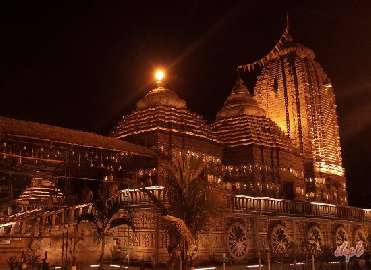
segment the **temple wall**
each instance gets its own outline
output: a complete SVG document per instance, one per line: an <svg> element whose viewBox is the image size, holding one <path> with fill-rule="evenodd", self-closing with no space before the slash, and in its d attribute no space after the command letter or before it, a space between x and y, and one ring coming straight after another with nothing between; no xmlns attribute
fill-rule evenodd
<svg viewBox="0 0 371 270"><path fill-rule="evenodd" d="M199 240L196 263L214 262L221 263L224 252L229 261L234 264L256 262L259 252L262 257L269 249L273 260L283 257L290 261L295 257L300 258L305 258L304 250L310 229L315 227L320 230L321 238L321 245L333 251L335 249L339 231L345 232L349 241L353 244L363 233L366 240L371 230L371 223L319 218L310 218L294 216L261 215L250 212L230 213L214 218L199 236ZM31 238L26 235L19 235L15 238L0 241L0 265L6 265L6 261L10 256L19 255L22 251L33 252L43 258L46 252L50 265L62 265L62 262L71 262L74 255L77 265L84 265L95 264L99 261L100 244L97 240L94 228L88 223L81 223L77 225L56 226L47 230L39 237ZM159 215L152 209L138 209L134 214L135 232L123 225L111 230L106 237L105 260L109 262L125 262L129 251L130 261L140 261L166 263L168 259L167 247L169 242L169 238L164 227L159 222ZM286 248L284 255L275 253L274 231L282 232L283 239L287 238L290 244ZM237 241L242 244L237 247L233 244Z"/></svg>
<svg viewBox="0 0 371 270"><path fill-rule="evenodd" d="M158 143L157 141L159 147L163 147L165 152L171 148L181 149L185 149L196 152L200 152L220 158L222 155L222 146L219 146L215 143L213 143L208 140L200 138L192 137L185 135L176 135L162 132L158 134Z"/></svg>
<svg viewBox="0 0 371 270"><path fill-rule="evenodd" d="M233 183L238 182L241 186L260 183L264 192L252 193L250 191L250 195L262 195L266 196L269 195L278 198L284 196L284 183L293 183L293 192L296 199L303 199L305 190L304 174L303 161L302 157L295 153L276 148L253 145L246 146L228 147L224 148L223 163L228 166L232 165L240 170L227 176L225 180ZM282 194L275 194L274 188L272 186L273 183L281 186L279 191ZM243 166L247 167L251 166L255 169L249 170L243 169ZM249 190L242 191L245 194L249 195Z"/></svg>
<svg viewBox="0 0 371 270"><path fill-rule="evenodd" d="M210 228L200 235L200 247L198 259L201 262L211 261L222 262L223 253L226 253L227 257L236 264L252 262L256 262L259 252L263 258L269 249L273 260L278 260L282 257L292 261L294 257L305 259L305 249L309 232L314 227L318 227L322 236L321 243L323 250L327 249L331 250L332 254L336 247L336 242L339 230L344 230L347 234L348 240L355 246L355 241L359 240L356 234L361 230L366 238L364 240L368 241L367 236L371 228L371 223L365 223L339 220L299 217L269 216L263 216L251 214L234 214L218 220L218 223L213 222L214 226ZM231 242L233 242L232 231L235 226L243 228L247 243L245 250L240 252L241 256L237 256L238 252L234 252ZM284 254L278 254L274 252L274 246L273 233L277 227L283 228L284 234L290 242ZM367 248L369 249L370 243L367 243Z"/></svg>

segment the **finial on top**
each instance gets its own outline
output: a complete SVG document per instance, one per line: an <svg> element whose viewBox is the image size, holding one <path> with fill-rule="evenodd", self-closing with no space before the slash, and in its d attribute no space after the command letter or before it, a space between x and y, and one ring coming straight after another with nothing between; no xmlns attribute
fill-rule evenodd
<svg viewBox="0 0 371 270"><path fill-rule="evenodd" d="M236 83L243 84L243 81L241 77L240 69L238 67L236 70Z"/></svg>
<svg viewBox="0 0 371 270"><path fill-rule="evenodd" d="M232 92L236 93L241 92L245 92L249 93L245 84L242 78L240 73L240 69L238 67L236 70L236 79L235 84L232 90Z"/></svg>
<svg viewBox="0 0 371 270"><path fill-rule="evenodd" d="M160 68L155 70L153 74L156 85L155 87L151 89L148 93L137 102L137 110L142 110L155 107L162 106L170 107L180 109L186 109L187 107L186 103L182 98L178 97L176 93L170 89L164 86L164 81L166 77L166 70Z"/></svg>
<svg viewBox="0 0 371 270"><path fill-rule="evenodd" d="M165 71L161 69L157 69L154 74L154 75L156 82L157 85L160 86L165 78Z"/></svg>
<svg viewBox="0 0 371 270"><path fill-rule="evenodd" d="M289 12L287 10L286 15L286 24L284 32L284 34L283 34L286 39L286 40L290 41L294 40L293 39L290 32L291 29L290 24Z"/></svg>

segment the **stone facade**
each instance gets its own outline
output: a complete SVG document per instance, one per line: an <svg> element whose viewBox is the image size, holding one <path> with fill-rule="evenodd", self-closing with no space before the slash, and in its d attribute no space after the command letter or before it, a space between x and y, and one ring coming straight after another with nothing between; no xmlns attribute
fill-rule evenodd
<svg viewBox="0 0 371 270"><path fill-rule="evenodd" d="M278 53L271 56L258 77L254 91L259 105L267 112L267 116L275 122L290 138L305 159L305 178L324 178L330 188L329 190L320 190L308 194L312 199L341 204L347 204L347 198L345 188L346 181L344 170L342 166L341 149L334 91L330 79L316 60L314 52L300 44L294 42L290 35L283 35L284 42L278 46ZM336 193L336 197L331 196Z"/></svg>

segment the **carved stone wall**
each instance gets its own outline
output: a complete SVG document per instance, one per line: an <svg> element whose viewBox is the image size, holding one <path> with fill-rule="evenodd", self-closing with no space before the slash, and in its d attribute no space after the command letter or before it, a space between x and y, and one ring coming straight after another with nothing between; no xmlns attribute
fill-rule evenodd
<svg viewBox="0 0 371 270"><path fill-rule="evenodd" d="M310 218L298 217L233 213L226 213L210 221L208 226L198 236L198 250L195 262L200 264L212 261L221 263L224 253L230 262L234 264L241 264L260 256L265 258L267 251L271 253L273 260L284 258L289 261L296 257L303 257L307 251L309 234L314 227L320 232L322 251L326 248L333 252L339 239L345 235L353 246L357 240L365 241L365 246L369 247L371 224L359 222L318 218ZM29 234L18 235L12 238L0 240L0 265L5 265L8 257L25 252L33 252L43 258L46 251L50 265L62 265L62 263L71 262L75 258L77 264L84 265L98 263L100 251L100 243L97 239L94 228L87 222L73 225L57 226L47 229L36 238L32 238ZM166 229L160 224L158 213L152 209L144 209L138 208L134 214L135 232L123 225L110 230L106 238L105 261L125 261L129 252L130 261L143 261L157 263L166 263L168 259L167 247L170 241Z"/></svg>

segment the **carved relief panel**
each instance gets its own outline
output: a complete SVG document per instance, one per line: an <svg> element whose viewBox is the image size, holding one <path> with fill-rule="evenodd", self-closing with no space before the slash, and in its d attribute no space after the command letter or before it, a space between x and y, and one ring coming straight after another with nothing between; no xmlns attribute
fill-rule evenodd
<svg viewBox="0 0 371 270"><path fill-rule="evenodd" d="M307 233L307 237L306 242L308 250L311 253L318 253L322 252L323 247L324 243L322 231L320 229L317 225L311 225L308 230Z"/></svg>
<svg viewBox="0 0 371 270"><path fill-rule="evenodd" d="M247 230L243 224L239 222L234 222L229 228L227 234L227 246L230 254L233 258L237 260L241 260L245 258L247 256L249 243L248 242Z"/></svg>
<svg viewBox="0 0 371 270"><path fill-rule="evenodd" d="M290 245L290 239L288 235L287 229L284 225L280 224L276 224L271 230L270 241L272 253L278 256L283 256L287 255Z"/></svg>
<svg viewBox="0 0 371 270"><path fill-rule="evenodd" d="M368 236L366 232L363 228L359 228L355 230L354 235L354 240L356 244L358 241L362 241L364 247L366 251L368 247L368 239L367 241Z"/></svg>
<svg viewBox="0 0 371 270"><path fill-rule="evenodd" d="M349 237L347 232L344 226L340 226L336 229L334 237L335 247L339 246L345 241L349 241Z"/></svg>

